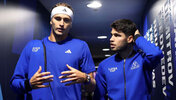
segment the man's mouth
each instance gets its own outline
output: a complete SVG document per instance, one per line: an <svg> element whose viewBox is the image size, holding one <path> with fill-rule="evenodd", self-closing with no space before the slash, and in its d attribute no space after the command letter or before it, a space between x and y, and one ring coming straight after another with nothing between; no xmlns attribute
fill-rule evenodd
<svg viewBox="0 0 176 100"><path fill-rule="evenodd" d="M116 45L112 43L111 44L110 42L110 46L113 47Z"/></svg>
<svg viewBox="0 0 176 100"><path fill-rule="evenodd" d="M57 28L57 31L61 32L65 30L64 28Z"/></svg>

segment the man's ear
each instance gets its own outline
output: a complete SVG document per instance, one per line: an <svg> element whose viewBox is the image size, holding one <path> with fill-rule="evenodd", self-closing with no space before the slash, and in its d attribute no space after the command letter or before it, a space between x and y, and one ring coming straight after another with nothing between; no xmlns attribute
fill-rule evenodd
<svg viewBox="0 0 176 100"><path fill-rule="evenodd" d="M51 19L50 21L50 25L52 25Z"/></svg>
<svg viewBox="0 0 176 100"><path fill-rule="evenodd" d="M129 37L128 35L127 42L130 43L134 42L134 38L131 34Z"/></svg>

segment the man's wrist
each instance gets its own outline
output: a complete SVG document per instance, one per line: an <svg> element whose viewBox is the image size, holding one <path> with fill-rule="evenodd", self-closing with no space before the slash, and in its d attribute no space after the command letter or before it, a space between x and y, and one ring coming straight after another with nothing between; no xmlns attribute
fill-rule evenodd
<svg viewBox="0 0 176 100"><path fill-rule="evenodd" d="M137 38L143 35L139 34L136 34L135 36L134 34L134 40L135 42Z"/></svg>
<svg viewBox="0 0 176 100"><path fill-rule="evenodd" d="M32 90L31 83L30 85L30 81L31 80L27 79L25 81L25 88L27 92Z"/></svg>
<svg viewBox="0 0 176 100"><path fill-rule="evenodd" d="M86 77L85 84L89 84L91 81L91 76L90 75L85 73Z"/></svg>

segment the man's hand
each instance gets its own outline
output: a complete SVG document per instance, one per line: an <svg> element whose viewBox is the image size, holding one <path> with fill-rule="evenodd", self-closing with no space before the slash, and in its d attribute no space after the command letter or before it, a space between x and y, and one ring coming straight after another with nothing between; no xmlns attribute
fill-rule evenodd
<svg viewBox="0 0 176 100"><path fill-rule="evenodd" d="M133 41L135 44L135 41L139 35L141 35L138 29L137 29L134 34Z"/></svg>
<svg viewBox="0 0 176 100"><path fill-rule="evenodd" d="M61 81L61 83L69 82L71 83L66 84L66 86L73 85L71 84L81 83L85 82L86 78L86 74L72 67L67 64L66 66L68 67L69 71L64 71L60 74L62 74L62 76L59 76L59 79L67 78L66 79Z"/></svg>
<svg viewBox="0 0 176 100"><path fill-rule="evenodd" d="M43 85L43 83L50 82L54 80L52 78L55 76L51 75L50 76L50 72L42 72L41 74L42 69L40 65L38 71L34 74L30 80L30 84L32 88L33 89L42 88L49 87L49 85Z"/></svg>
<svg viewBox="0 0 176 100"><path fill-rule="evenodd" d="M139 30L137 29L135 32L134 36L138 34L140 34Z"/></svg>

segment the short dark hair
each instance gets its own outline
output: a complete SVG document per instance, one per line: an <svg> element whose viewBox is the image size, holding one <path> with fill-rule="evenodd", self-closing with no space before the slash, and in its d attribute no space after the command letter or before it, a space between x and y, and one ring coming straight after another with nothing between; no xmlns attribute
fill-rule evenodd
<svg viewBox="0 0 176 100"><path fill-rule="evenodd" d="M73 14L74 13L73 9L70 5L66 3L61 2L56 4L52 7L52 8L50 12L56 7L60 6L64 6L72 10Z"/></svg>
<svg viewBox="0 0 176 100"><path fill-rule="evenodd" d="M127 36L133 35L134 37L134 34L137 29L136 24L130 20L128 19L120 19L115 21L111 24L111 28L114 28L117 32L121 32L125 33L126 37Z"/></svg>

